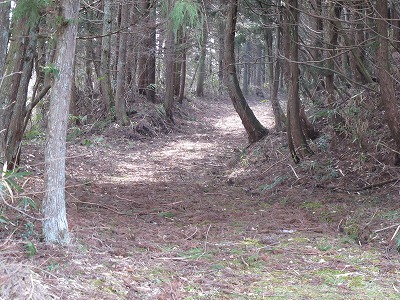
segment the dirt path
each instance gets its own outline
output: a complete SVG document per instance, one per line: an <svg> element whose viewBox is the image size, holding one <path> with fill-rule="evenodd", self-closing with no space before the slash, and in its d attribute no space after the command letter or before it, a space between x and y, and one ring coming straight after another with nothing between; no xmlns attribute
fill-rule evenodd
<svg viewBox="0 0 400 300"><path fill-rule="evenodd" d="M142 142L125 140L121 142L108 138L92 137L92 146L69 145L69 166L68 215L74 244L66 250L39 245L36 263L44 271L41 276L56 298L63 299L324 299L397 299L399 261L382 261L381 254L372 249L367 251L340 238L325 225L315 220L309 211L280 203L272 203L261 194L256 195L243 186L230 181L227 171L230 163L240 161L241 151L246 145L244 131L228 100L216 103L192 102L192 118L178 123L179 132ZM264 103L255 102L251 105L264 124L271 125L272 116Z"/></svg>

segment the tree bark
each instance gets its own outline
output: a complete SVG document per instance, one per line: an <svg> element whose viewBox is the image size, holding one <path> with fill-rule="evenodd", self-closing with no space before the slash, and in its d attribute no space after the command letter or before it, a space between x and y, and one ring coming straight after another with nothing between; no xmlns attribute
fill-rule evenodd
<svg viewBox="0 0 400 300"><path fill-rule="evenodd" d="M251 49L251 44L250 40L247 40L245 44L245 49L243 57L244 66L243 64L244 69L243 74L243 94L247 96L248 95L249 95L250 72Z"/></svg>
<svg viewBox="0 0 400 300"><path fill-rule="evenodd" d="M19 91L20 93L20 101L22 100L20 87L23 88L22 81L26 84L28 76L30 78L31 74L26 74L29 70L26 66L25 62L30 42L29 34L31 29L28 20L29 16L23 15L18 18L15 22L12 34L12 40L9 47L3 71L2 77L0 81L0 163L7 163L8 167L12 167L10 153L15 152L10 150L10 133L15 131L18 125L23 125L21 124L11 124L11 120L14 112L14 108L17 102ZM21 109L25 106L18 102L17 109ZM10 125L14 128L10 131ZM18 113L22 113L20 110Z"/></svg>
<svg viewBox="0 0 400 300"><path fill-rule="evenodd" d="M139 57L138 62L138 72L139 76L138 81L138 85L139 93L146 95L147 99L151 102L155 102L155 67L156 61L155 57L156 41L156 28L152 10L154 9L151 4L151 0L146 0L141 3L139 7L142 12L142 17L145 22L143 28L144 26L144 31L141 37L141 48Z"/></svg>
<svg viewBox="0 0 400 300"><path fill-rule="evenodd" d="M115 107L116 119L118 124L122 126L128 125L129 122L126 111L125 96L125 83L126 65L127 43L127 33L121 32L119 42L119 51L117 69L117 82L116 86ZM121 27L123 28L127 27L129 14L128 4L124 3L121 6Z"/></svg>
<svg viewBox="0 0 400 300"><path fill-rule="evenodd" d="M3 72L4 65L5 65L9 39L10 25L10 19L11 1L5 1L1 3L0 4L0 74L1 78L5 75Z"/></svg>
<svg viewBox="0 0 400 300"><path fill-rule="evenodd" d="M200 47L201 47L200 51L198 75L197 79L196 94L199 98L204 96L204 89L205 71L206 67L205 66L205 62L207 51L208 33L207 22L203 20L203 24L202 33Z"/></svg>
<svg viewBox="0 0 400 300"><path fill-rule="evenodd" d="M277 132L281 132L285 130L287 121L282 108L279 102L278 95L279 90L279 86L281 67L281 59L279 56L279 50L281 47L281 32L280 27L277 27L276 32L276 42L277 48L275 58L276 56L276 61L275 66L274 73L272 78L273 80L270 91L271 97L271 105L273 110L275 123L275 129Z"/></svg>
<svg viewBox="0 0 400 300"><path fill-rule="evenodd" d="M241 120L247 133L249 142L252 143L256 142L268 134L268 130L262 126L249 106L240 88L236 71L235 60L234 42L237 17L238 4L238 0L230 0L228 6L224 45L225 44L224 58L225 64L225 79L233 105Z"/></svg>
<svg viewBox="0 0 400 300"><path fill-rule="evenodd" d="M171 19L169 20L167 26L166 51L166 59L165 82L166 87L164 105L167 117L173 122L174 93L174 83L175 79L174 76L175 54L175 38ZM174 5L175 0L169 0L169 11L171 11Z"/></svg>
<svg viewBox="0 0 400 300"><path fill-rule="evenodd" d="M223 20L219 20L218 25L218 33L219 37L218 42L218 79L219 83L218 88L219 94L222 95L224 87L224 32L225 28Z"/></svg>
<svg viewBox="0 0 400 300"><path fill-rule="evenodd" d="M65 166L66 144L66 134L68 118L68 110L71 93L72 82L73 78L78 17L79 7L79 1L71 0L61 0L62 14L59 19L65 20L58 31L59 35L57 41L55 60L55 66L59 71L50 94L50 103L49 120L46 145L45 150L45 195L42 208L44 213L43 230L44 237L46 242L64 244L68 244L70 240L66 215L65 198Z"/></svg>
<svg viewBox="0 0 400 300"><path fill-rule="evenodd" d="M288 59L287 81L288 87L287 117L288 119L287 133L289 149L293 160L297 163L306 155L312 154L312 150L308 146L305 136L302 130L300 115L299 81L298 52L298 0L288 0L288 6L285 10L285 26L287 26L285 37L286 51L287 51L286 55Z"/></svg>
<svg viewBox="0 0 400 300"><path fill-rule="evenodd" d="M100 67L101 73L101 86L102 98L104 106L105 111L106 115L111 113L111 107L114 101L112 88L111 81L111 57L110 53L111 49L111 35L110 35L112 28L112 19L111 4L111 0L104 0L104 5L103 28L103 34L101 48L101 63Z"/></svg>
<svg viewBox="0 0 400 300"><path fill-rule="evenodd" d="M178 103L182 104L185 95L186 75L187 55L187 48L186 41L187 43L186 33L184 33L182 45L183 45L182 52L181 71L179 87L180 87L178 98Z"/></svg>
<svg viewBox="0 0 400 300"><path fill-rule="evenodd" d="M332 116L330 120L333 126L334 130L337 135L341 134L340 128L344 121L342 117L337 113L336 108L336 104L334 76L335 65L334 60L337 52L336 47L338 43L338 38L339 36L337 24L338 20L339 20L342 9L341 5L338 3L331 3L329 10L330 10L330 19L336 21L329 21L328 29L329 41L328 50L327 52L328 58L326 66L327 70L325 80L325 86L327 94L327 105L333 112Z"/></svg>
<svg viewBox="0 0 400 300"><path fill-rule="evenodd" d="M391 134L396 146L395 161L395 165L400 165L400 115L397 104L397 100L394 88L395 83L390 73L389 52L388 21L387 22L388 0L377 0L376 4L376 8L378 15L376 20L377 26L377 31L379 38L379 47L377 53L377 60L379 81L380 87L381 97L385 112L386 121L388 124Z"/></svg>

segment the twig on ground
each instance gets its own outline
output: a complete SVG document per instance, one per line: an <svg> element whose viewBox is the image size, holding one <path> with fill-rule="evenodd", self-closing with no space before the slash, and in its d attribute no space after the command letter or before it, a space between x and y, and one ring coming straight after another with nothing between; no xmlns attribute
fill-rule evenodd
<svg viewBox="0 0 400 300"><path fill-rule="evenodd" d="M289 164L288 165L292 170L297 179L301 178L297 175L297 174L293 167Z"/></svg>
<svg viewBox="0 0 400 300"><path fill-rule="evenodd" d="M399 224L394 224L396 225L392 225L381 229L379 229L372 232L377 233L387 230L400 226Z"/></svg>
<svg viewBox="0 0 400 300"><path fill-rule="evenodd" d="M193 233L185 238L187 239L185 240L188 240L192 238L194 236L195 236L198 231L198 229L196 226L195 229L194 233Z"/></svg>
<svg viewBox="0 0 400 300"><path fill-rule="evenodd" d="M367 226L371 225L370 224L373 220L375 216L378 211L378 208L376 208L376 209L370 220L366 225Z"/></svg>
<svg viewBox="0 0 400 300"><path fill-rule="evenodd" d="M222 193L204 193L204 195L219 195L229 197L230 195Z"/></svg>
<svg viewBox="0 0 400 300"><path fill-rule="evenodd" d="M359 192L367 190L374 188L381 187L388 184L393 183L400 181L400 177L398 177L384 181L372 184L359 188L346 188L339 186L332 187L329 189L334 190L342 190L348 192Z"/></svg>
<svg viewBox="0 0 400 300"><path fill-rule="evenodd" d="M173 260L184 261L188 259L184 257L157 257L154 259L165 260Z"/></svg>
<svg viewBox="0 0 400 300"><path fill-rule="evenodd" d="M183 199L182 201L178 201L170 203L160 203L160 205L167 206L172 206L183 202Z"/></svg>
<svg viewBox="0 0 400 300"><path fill-rule="evenodd" d="M285 158L271 165L265 170L264 169L262 175L264 175L266 173L272 168L277 165L286 161L287 161L287 160L286 156Z"/></svg>
<svg viewBox="0 0 400 300"><path fill-rule="evenodd" d="M243 264L247 267L249 267L249 264L244 260L243 256L241 256L241 260Z"/></svg>
<svg viewBox="0 0 400 300"><path fill-rule="evenodd" d="M394 240L394 239L398 233L400 228L400 224L396 229L391 239L391 241Z"/></svg>
<svg viewBox="0 0 400 300"><path fill-rule="evenodd" d="M206 234L204 245L204 253L208 252L207 251L208 237L208 236L211 226L211 224L209 224Z"/></svg>
<svg viewBox="0 0 400 300"><path fill-rule="evenodd" d="M115 196L115 197L121 200L123 200L134 203L138 205L142 205L142 203L140 203L134 200L129 199L116 195Z"/></svg>

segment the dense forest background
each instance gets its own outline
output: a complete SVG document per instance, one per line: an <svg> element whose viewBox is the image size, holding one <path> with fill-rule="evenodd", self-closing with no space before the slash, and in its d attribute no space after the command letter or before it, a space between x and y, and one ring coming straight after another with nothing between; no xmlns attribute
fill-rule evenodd
<svg viewBox="0 0 400 300"><path fill-rule="evenodd" d="M140 215L152 216L155 212L147 206L160 207L155 214L163 220L173 220L180 211L164 210L166 206L187 201L170 199L170 204L161 204L149 198L153 188L160 200L172 189L177 188L175 196L214 198L216 206L227 207L227 196L238 201L231 216L243 217L243 222L259 222L240 212L264 211L267 202L271 215L282 216L266 227L286 228L296 213L304 222L278 234L288 234L315 226L324 237L341 234L351 238L352 246L371 244L377 252L382 247L397 257L399 221L400 111L399 107L400 79L400 1L378 0L335 1L309 0L165 0L78 1L68 0L18 0L0 2L0 164L2 171L0 181L0 234L4 242L0 247L0 258L9 256L7 249L18 249L22 244L23 254L33 258L39 249L48 256L47 243L75 246L78 233L70 228L85 219L85 214L72 213L67 200L89 206L91 214L100 209L131 217L126 206L103 204L97 193L87 192L107 189L108 196L121 187L116 183L99 188L102 176L112 171L142 174L146 184L158 181L140 173L148 168L150 173L166 169L169 184L163 188L149 187L144 192L131 181L128 188L114 199L139 198L137 205L147 207ZM159 162L155 151L175 142L201 136L196 143L214 143L203 168L191 170L212 185L196 190L192 175L187 175L183 158L196 159L189 153L205 149L175 147L176 155ZM167 294L165 287L157 295L140 291L126 299L202 299L185 297L191 292ZM238 255L246 269L271 260L260 255L261 239L257 236L249 243L258 250L256 258ZM197 239L205 243L196 260L206 256L210 228L200 222L193 235L183 240ZM227 111L240 125L239 132L234 122L223 124L224 134L217 134L211 125L226 118ZM338 246L334 242L319 241L317 256ZM193 208L200 215L209 208L190 201L184 209ZM1 290L6 300L17 285L14 281ZM171 280L170 290L182 290L183 281ZM223 297L234 283L229 282L228 287L212 299L237 299ZM397 279L396 265L384 269ZM385 283L375 289L390 296ZM398 295L400 287L395 279L391 291ZM142 167L133 171L123 165L132 163ZM82 153L93 147L93 160ZM279 250L269 245L271 254L281 254ZM67 190L74 186L80 198ZM255 250L247 243L244 252ZM100 227L111 219L103 220L95 226ZM185 215L185 220L193 226L193 220ZM219 249L220 258L229 255ZM136 153L142 159L138 161L131 154ZM187 185L180 188L179 178ZM329 225L320 230L321 222ZM246 202L256 198L257 204ZM164 227L165 232L177 230Z"/></svg>

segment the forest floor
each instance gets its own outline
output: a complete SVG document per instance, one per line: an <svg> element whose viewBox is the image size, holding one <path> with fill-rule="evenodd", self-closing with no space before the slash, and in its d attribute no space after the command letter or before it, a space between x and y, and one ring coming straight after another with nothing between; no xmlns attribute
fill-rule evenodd
<svg viewBox="0 0 400 300"><path fill-rule="evenodd" d="M1 262L0 285L9 299L280 299L400 299L400 256L390 240L400 222L399 182L395 181L381 188L352 191L342 189L337 184L357 182L344 168L350 165L345 160L342 167L331 159L329 164L309 159L299 165L294 165L284 145L285 134L272 133L259 143L249 146L241 123L228 99L202 100L195 99L187 103L172 132L144 139L131 138L119 135L117 129L91 135L68 143L67 175L67 209L72 242L68 247L50 246L40 241L40 221L36 220L19 230L34 246L11 235L0 247ZM25 185L29 193L40 193L34 199L41 200L43 162L42 145L31 143L24 156L23 164L29 165L33 175ZM251 106L264 125L272 127L273 117L268 104L253 99Z"/></svg>

